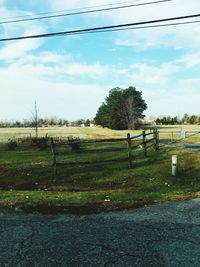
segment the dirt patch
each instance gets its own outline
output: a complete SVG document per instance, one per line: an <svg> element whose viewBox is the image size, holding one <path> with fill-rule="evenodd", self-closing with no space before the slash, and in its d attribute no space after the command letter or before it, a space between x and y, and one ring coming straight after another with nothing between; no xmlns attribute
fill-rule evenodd
<svg viewBox="0 0 200 267"><path fill-rule="evenodd" d="M107 204L108 203L101 202L91 203L87 203L80 205L65 205L43 204L31 204L19 205L7 207L4 206L3 208L8 208L22 211L25 213L31 213L38 212L44 214L56 214L60 213L77 214L97 214L102 212L121 211L129 210L141 207L148 205L158 203L155 201L138 201L134 202L115 202Z"/></svg>
<svg viewBox="0 0 200 267"><path fill-rule="evenodd" d="M149 200L127 201L123 201L103 202L99 202L85 203L81 205L77 205L73 204L69 205L59 205L49 204L31 204L20 206L13 207L11 208L16 208L21 210L26 213L30 213L37 212L44 214L55 214L59 213L78 214L96 214L104 212L121 211L126 211L131 210L142 207L155 204L159 204L174 201L179 201L188 200L199 197L200 196L200 192L195 192L195 193L188 195L180 195L172 196L164 200Z"/></svg>
<svg viewBox="0 0 200 267"><path fill-rule="evenodd" d="M139 184L135 183L130 185L130 184L124 182L122 183L110 183L90 184L77 184L79 185L73 184L67 184L63 183L57 184L57 182L49 181L45 181L47 182L39 183L35 182L31 183L8 184L2 185L0 187L1 190L11 190L9 189L16 190L24 190L31 191L33 190L38 191L42 190L46 191L50 191L67 192L65 191L72 192L82 192L100 190L105 190L124 189L128 189L132 188L134 189L139 188L142 186Z"/></svg>
<svg viewBox="0 0 200 267"><path fill-rule="evenodd" d="M29 203L24 204L0 205L0 208L4 208L19 211L26 213L33 213L37 212L43 214L56 214L60 213L73 214L96 214L104 212L121 211L126 211L131 210L142 207L155 204L159 204L174 201L179 201L188 200L200 197L200 192L196 192L188 195L178 195L170 196L163 200L149 200L127 201L123 201L101 202L91 202L80 204L56 204L52 203L44 204L39 204Z"/></svg>

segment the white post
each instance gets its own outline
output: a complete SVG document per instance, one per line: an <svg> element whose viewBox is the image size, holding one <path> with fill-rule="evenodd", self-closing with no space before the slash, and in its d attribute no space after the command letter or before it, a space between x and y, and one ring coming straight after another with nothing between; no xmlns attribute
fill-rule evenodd
<svg viewBox="0 0 200 267"><path fill-rule="evenodd" d="M172 176L176 176L177 172L178 165L177 162L177 155L172 155Z"/></svg>
<svg viewBox="0 0 200 267"><path fill-rule="evenodd" d="M186 137L186 131L181 130L180 135L180 139L185 139Z"/></svg>

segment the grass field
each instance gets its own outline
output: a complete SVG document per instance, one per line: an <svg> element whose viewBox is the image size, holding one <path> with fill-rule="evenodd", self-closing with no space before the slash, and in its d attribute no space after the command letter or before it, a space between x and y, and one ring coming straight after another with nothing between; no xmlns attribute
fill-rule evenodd
<svg viewBox="0 0 200 267"><path fill-rule="evenodd" d="M107 128L100 128L96 127L92 128L84 127L43 127L39 129L39 136L45 136L46 134L52 137L61 137L65 138L69 136L74 136L79 137L83 139L99 139L110 138L125 137L128 132L131 134L138 134L142 132L142 130L132 131L134 130L125 130L121 131L111 130ZM173 138L177 139L180 138L180 133L176 133L176 131L200 131L200 125L176 125L170 126L156 126L161 134L160 135L161 138L166 138L171 139L173 130L174 131ZM35 136L35 132L33 128L0 128L0 143L4 143L10 138L16 138L16 139L29 136ZM200 135L198 135L193 138L197 138L197 141L200 141Z"/></svg>
<svg viewBox="0 0 200 267"><path fill-rule="evenodd" d="M200 152L197 152L164 146L159 151L149 150L147 158L140 155L135 156L133 160L133 168L130 169L127 162L115 162L111 164L98 164L69 166L59 169L57 179L52 174L52 161L50 149L42 150L22 144L19 145L15 151L8 150L6 143L7 138L14 136L17 138L29 134L31 129L0 129L1 142L0 145L0 187L1 191L0 198L0 206L7 206L20 207L23 209L43 209L47 210L53 207L71 210L71 205L75 208L80 207L83 211L85 207L90 207L90 211L109 210L127 208L145 204L174 199L181 199L199 195L200 188ZM60 128L56 127L40 129L39 133L44 136L48 131L48 135L55 136L67 136L71 135L83 138L100 138L119 137L126 136L127 131L113 131L108 129L86 128ZM178 154L179 170L177 177L172 177L171 172L171 158L172 154ZM82 158L86 159L91 158L90 154L78 154L72 151L66 160L70 161L75 161ZM126 156L126 152L113 152L110 154L97 154L92 157L97 158L117 157ZM197 137L195 142L200 144ZM131 131L132 134L139 133ZM126 142L122 145L126 146Z"/></svg>
<svg viewBox="0 0 200 267"><path fill-rule="evenodd" d="M79 137L82 139L100 139L120 137L125 136L129 132L133 133L138 132L140 133L142 131L118 131L112 130L105 128L101 128L93 127L95 128L81 127L42 127L44 128L39 128L39 136L44 136L47 134L52 137L61 137L65 138L69 136L74 136ZM35 136L35 132L33 128L0 128L0 142L5 142L10 138L16 138L16 139L29 136Z"/></svg>

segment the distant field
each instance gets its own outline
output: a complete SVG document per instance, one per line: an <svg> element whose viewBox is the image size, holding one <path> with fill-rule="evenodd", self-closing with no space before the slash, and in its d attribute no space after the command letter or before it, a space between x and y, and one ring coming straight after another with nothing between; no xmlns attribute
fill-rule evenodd
<svg viewBox="0 0 200 267"><path fill-rule="evenodd" d="M132 131L128 130L124 131L118 131L112 130L105 128L100 128L96 127L92 128L86 127L46 127L42 128L39 128L39 136L44 136L47 134L52 137L62 137L66 138L69 136L73 136L78 137L82 139L99 139L124 137L126 136L128 132L132 134L135 133L141 133L141 131ZM16 139L18 138L30 136L30 135L34 137L35 136L35 132L33 128L0 128L0 142L4 142L11 138L15 137Z"/></svg>
<svg viewBox="0 0 200 267"><path fill-rule="evenodd" d="M200 132L200 125L156 125L158 126L154 126L160 129L161 130L181 130L188 131L199 130Z"/></svg>
<svg viewBox="0 0 200 267"><path fill-rule="evenodd" d="M78 137L82 139L98 139L113 138L126 137L127 133L134 134L140 134L143 130L132 131L134 130L122 130L124 131L111 130L107 128L103 128L95 127L91 128L87 127L44 127L39 129L39 136L44 136L47 134L52 137L61 137L66 138L69 136L73 136ZM181 130L189 132L190 131L200 131L200 125L170 125L166 126L156 126L159 130L161 139L179 139ZM35 132L33 128L0 128L0 142L6 142L10 138L18 138L30 136L35 136ZM189 142L200 142L200 134L195 135L188 139ZM193 133L189 133L189 135Z"/></svg>

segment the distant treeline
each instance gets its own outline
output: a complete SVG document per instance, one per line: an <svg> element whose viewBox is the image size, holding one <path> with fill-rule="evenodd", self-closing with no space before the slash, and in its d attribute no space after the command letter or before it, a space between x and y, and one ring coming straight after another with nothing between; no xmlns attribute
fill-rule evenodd
<svg viewBox="0 0 200 267"><path fill-rule="evenodd" d="M52 117L54 118L39 118L37 123L38 125L38 127L59 126L82 126L80 125L89 126L92 122L92 121L88 119L86 120L81 119L76 121L70 121L63 119L56 118ZM19 128L24 127L35 127L35 122L32 120L26 120L26 119L21 121L19 120L0 120L0 128L10 128L15 127Z"/></svg>
<svg viewBox="0 0 200 267"><path fill-rule="evenodd" d="M167 125L184 124L200 124L200 116L195 115L191 115L185 114L182 118L176 117L178 116L172 117L168 116L160 118L157 118L155 122L156 122L157 125Z"/></svg>
<svg viewBox="0 0 200 267"><path fill-rule="evenodd" d="M86 119L81 119L73 121L69 121L65 119L55 118L57 117L54 117L50 118L39 118L38 121L38 127L59 126L70 126L77 127L84 126L88 127L95 124L94 120ZM195 115L191 115L185 114L181 119L177 116L174 117L166 116L155 119L155 123L158 125L167 125L188 124L199 124L200 126L200 116ZM28 120L26 119L21 121L19 120L0 120L0 128L10 128L35 127L35 123L32 119Z"/></svg>

